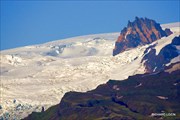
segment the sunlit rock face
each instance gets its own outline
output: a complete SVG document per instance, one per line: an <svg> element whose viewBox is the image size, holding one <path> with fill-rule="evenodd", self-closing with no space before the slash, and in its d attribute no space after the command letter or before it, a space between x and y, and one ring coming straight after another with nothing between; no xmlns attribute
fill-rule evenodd
<svg viewBox="0 0 180 120"><path fill-rule="evenodd" d="M115 44L115 47L113 51L113 56L114 56L128 49L129 48L133 48L139 46L137 45L142 45L151 43L165 36L172 34L173 33L169 30L171 29L166 29L165 31L161 28L160 24L155 22L156 21L146 18L140 18L136 17L135 19L136 20L132 22L128 21L128 25L122 30L120 35L117 40Z"/></svg>

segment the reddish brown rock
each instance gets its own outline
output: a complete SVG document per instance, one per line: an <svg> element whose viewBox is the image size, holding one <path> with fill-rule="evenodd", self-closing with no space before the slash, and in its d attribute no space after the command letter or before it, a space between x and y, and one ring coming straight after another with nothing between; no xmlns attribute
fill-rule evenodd
<svg viewBox="0 0 180 120"><path fill-rule="evenodd" d="M140 18L136 17L135 19L136 20L132 22L128 21L128 25L122 30L120 36L119 36L117 41L116 42L115 47L113 51L113 56L114 56L124 51L128 48L133 48L139 46L137 45L142 45L151 43L165 36L172 34L173 33L169 30L171 29L166 29L166 31L162 30L161 26L153 20L146 18Z"/></svg>

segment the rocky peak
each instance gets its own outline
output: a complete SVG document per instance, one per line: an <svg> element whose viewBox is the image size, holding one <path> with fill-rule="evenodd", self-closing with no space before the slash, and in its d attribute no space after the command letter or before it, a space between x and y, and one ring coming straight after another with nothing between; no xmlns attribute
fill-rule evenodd
<svg viewBox="0 0 180 120"><path fill-rule="evenodd" d="M124 51L129 48L133 48L139 46L137 45L149 44L165 36L172 34L173 33L169 30L171 29L166 29L166 31L162 30L162 29L159 23L157 23L153 20L147 18L143 18L135 17L135 20L133 22L129 21L128 22L127 27L124 28L121 32L120 36L119 36L117 41L116 41L114 50L113 51L113 56L114 56Z"/></svg>

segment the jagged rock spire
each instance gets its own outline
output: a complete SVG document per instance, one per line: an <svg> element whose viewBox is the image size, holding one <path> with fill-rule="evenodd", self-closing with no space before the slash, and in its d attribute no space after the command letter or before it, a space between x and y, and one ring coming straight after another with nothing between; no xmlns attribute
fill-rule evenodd
<svg viewBox="0 0 180 120"><path fill-rule="evenodd" d="M135 17L135 20L132 22L128 21L127 27L124 28L121 32L120 36L119 36L117 41L116 42L115 47L113 51L113 55L115 55L119 54L119 53L124 51L128 48L138 47L136 46L144 44L149 44L165 36L172 34L173 33L169 30L163 31L159 23L157 23L153 20L147 18L143 18Z"/></svg>

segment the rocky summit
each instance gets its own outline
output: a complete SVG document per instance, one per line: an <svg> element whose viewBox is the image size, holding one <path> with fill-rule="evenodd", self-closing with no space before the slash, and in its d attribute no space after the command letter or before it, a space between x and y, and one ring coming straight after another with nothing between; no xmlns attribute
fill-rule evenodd
<svg viewBox="0 0 180 120"><path fill-rule="evenodd" d="M158 22L157 24L156 21L146 18L140 18L136 17L135 19L136 20L132 22L128 21L128 25L122 30L120 35L117 40L115 44L115 47L113 51L113 56L114 56L130 48L133 48L139 46L137 45L142 45L151 43L165 36L168 36L173 33L168 29L163 30Z"/></svg>

